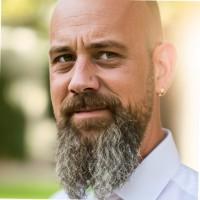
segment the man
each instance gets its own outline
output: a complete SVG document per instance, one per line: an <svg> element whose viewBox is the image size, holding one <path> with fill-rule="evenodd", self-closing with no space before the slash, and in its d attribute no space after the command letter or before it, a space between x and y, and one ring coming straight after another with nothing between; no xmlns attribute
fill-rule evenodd
<svg viewBox="0 0 200 200"><path fill-rule="evenodd" d="M57 199L91 199L158 200L197 200L197 178L195 172L181 164L171 135L170 131L162 128L160 118L160 97L164 95L169 87L173 75L175 62L175 51L172 45L163 41L162 31L158 7L156 2L144 1L114 0L63 0L59 1L52 18L50 34L51 47L50 52L50 77L52 102L58 129L57 172L64 189L53 197Z"/></svg>

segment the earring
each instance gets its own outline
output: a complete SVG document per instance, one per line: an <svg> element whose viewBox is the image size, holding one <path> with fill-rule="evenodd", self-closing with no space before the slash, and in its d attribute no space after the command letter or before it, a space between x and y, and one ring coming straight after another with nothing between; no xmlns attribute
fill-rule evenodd
<svg viewBox="0 0 200 200"><path fill-rule="evenodd" d="M162 88L158 94L159 98L160 97L164 96L166 92L164 88Z"/></svg>

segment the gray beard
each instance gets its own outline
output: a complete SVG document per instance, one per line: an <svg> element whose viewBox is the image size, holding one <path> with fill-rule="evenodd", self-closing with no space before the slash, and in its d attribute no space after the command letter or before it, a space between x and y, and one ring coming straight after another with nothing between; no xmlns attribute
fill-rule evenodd
<svg viewBox="0 0 200 200"><path fill-rule="evenodd" d="M126 108L123 107L119 99L113 96L108 97L98 94L88 92L85 94L81 94L71 99L65 99L61 108L62 119L57 123L58 129L57 164L56 167L57 173L61 183L70 198L75 199L81 199L85 198L87 189L91 188L98 199L105 199L117 188L121 187L128 179L140 162L141 160L139 149L146 129L152 113L153 105L154 77L153 74L153 68L150 68L150 72L147 81L147 88L146 95L143 100L138 103L134 106ZM71 117L73 112L83 107L101 107L103 106L111 112L112 116L112 120L103 120L97 121L91 120L78 125L73 123ZM81 130L93 131L97 137L92 137L91 131L86 138L81 134Z"/></svg>
<svg viewBox="0 0 200 200"><path fill-rule="evenodd" d="M82 140L80 135L76 129L70 124L66 127L60 127L58 135L57 164L57 174L63 186L70 198L77 199L83 199L86 194L86 190L90 187L92 188L95 194L98 199L106 199L116 188L120 187L125 183L139 163L141 159L139 153L139 149L146 127L151 115L152 106L143 106L140 108L136 108L134 112L128 111L123 108L118 106L118 111L116 111L113 122L108 124L107 128L101 129L100 128L98 136L95 140L91 141L88 139Z"/></svg>

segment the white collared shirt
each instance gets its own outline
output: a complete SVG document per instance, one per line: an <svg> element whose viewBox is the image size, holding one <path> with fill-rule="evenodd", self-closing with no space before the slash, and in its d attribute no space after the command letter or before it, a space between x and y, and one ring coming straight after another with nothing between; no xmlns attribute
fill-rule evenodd
<svg viewBox="0 0 200 200"><path fill-rule="evenodd" d="M170 131L165 129L166 136L163 140L141 163L136 169L129 179L122 187L115 190L113 195L118 197L112 197L112 200L116 200L120 199L127 200L196 200L198 199L197 195L198 191L197 182L198 182L197 173L193 170L181 164L179 156L174 142ZM53 196L53 199L69 199L65 193L62 191ZM88 195L87 200L97 200L92 193Z"/></svg>

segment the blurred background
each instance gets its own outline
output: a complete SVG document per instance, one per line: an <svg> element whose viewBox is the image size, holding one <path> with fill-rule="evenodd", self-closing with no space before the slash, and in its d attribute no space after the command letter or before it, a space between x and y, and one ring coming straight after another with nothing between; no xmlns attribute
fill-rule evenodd
<svg viewBox="0 0 200 200"><path fill-rule="evenodd" d="M56 1L54 0L3 0L2 3L1 60L0 77L0 198L47 198L60 188L56 178L54 167L54 158L56 135L56 129L50 102L48 72L48 28L50 16ZM163 126L172 129L183 163L195 169L198 168L197 158L199 134L200 132L200 25L200 2L182 1L159 1L166 40L170 41L176 45L178 57L177 64L176 76L171 88L162 100L162 110Z"/></svg>

